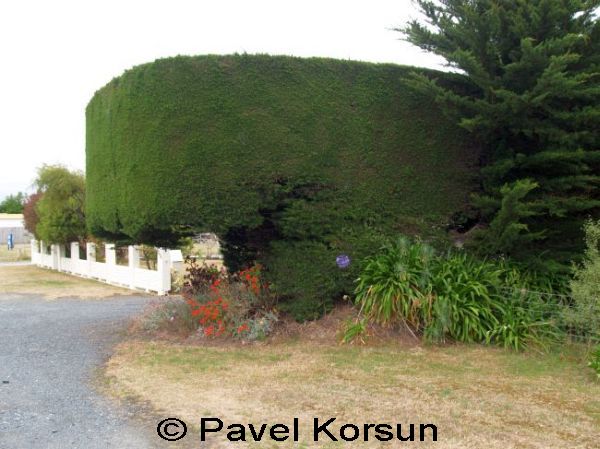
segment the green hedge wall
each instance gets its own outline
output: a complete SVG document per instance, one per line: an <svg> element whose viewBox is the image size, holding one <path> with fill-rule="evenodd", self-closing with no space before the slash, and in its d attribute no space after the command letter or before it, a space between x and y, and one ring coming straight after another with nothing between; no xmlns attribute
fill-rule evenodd
<svg viewBox="0 0 600 449"><path fill-rule="evenodd" d="M255 259L265 265L267 276L283 299L283 307L300 319L315 317L350 287L360 258L376 250L385 236L402 233L436 236L452 214L462 208L473 185L473 167L478 155L464 133L449 121L428 98L420 97L408 90L401 80L414 68L326 59L238 55L167 58L130 69L98 91L87 107L87 217L90 231L99 237L139 243L173 244L182 232L213 231L222 239L229 268L234 269ZM348 270L338 270L334 257L346 252L354 261ZM438 72L428 72L433 76L451 78Z"/></svg>

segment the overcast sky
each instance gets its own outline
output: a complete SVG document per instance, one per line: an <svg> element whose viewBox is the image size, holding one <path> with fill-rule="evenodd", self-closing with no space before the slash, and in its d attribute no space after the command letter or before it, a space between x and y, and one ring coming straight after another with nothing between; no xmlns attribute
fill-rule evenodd
<svg viewBox="0 0 600 449"><path fill-rule="evenodd" d="M207 1L197 0L142 1L134 0L73 1L57 0L16 0L0 2L0 47L2 60L0 74L0 149L1 153L0 198L18 191L30 191L36 168L45 163L60 163L83 171L85 163L85 108L95 91L130 67L164 57L179 55L250 53L282 54L300 56L319 56L440 68L440 60L398 40L400 34L391 30L415 17L416 11L410 0L301 0L262 1L224 0Z"/></svg>

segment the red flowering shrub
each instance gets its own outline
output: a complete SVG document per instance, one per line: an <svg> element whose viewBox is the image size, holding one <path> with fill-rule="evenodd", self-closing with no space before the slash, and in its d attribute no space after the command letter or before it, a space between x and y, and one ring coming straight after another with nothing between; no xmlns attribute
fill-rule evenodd
<svg viewBox="0 0 600 449"><path fill-rule="evenodd" d="M218 279L225 279L227 276L225 269L220 270L215 267L204 264L198 264L196 258L188 256L185 261L186 263L186 273L184 276L184 287L182 289L184 296L194 296L203 293L207 293L212 282Z"/></svg>
<svg viewBox="0 0 600 449"><path fill-rule="evenodd" d="M274 303L273 295L269 291L269 285L261 281L261 267L257 265L230 275L225 272L205 267L200 267L193 263L189 265L184 296L191 308L191 314L197 321L205 337L215 337L226 335L248 339L255 339L264 338L272 330L273 324L277 319L276 314L271 310Z"/></svg>

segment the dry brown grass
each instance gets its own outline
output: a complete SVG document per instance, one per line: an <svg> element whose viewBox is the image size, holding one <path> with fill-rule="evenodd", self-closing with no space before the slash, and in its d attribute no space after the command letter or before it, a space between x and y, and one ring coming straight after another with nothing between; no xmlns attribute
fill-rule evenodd
<svg viewBox="0 0 600 449"><path fill-rule="evenodd" d="M216 416L228 423L291 423L293 417L299 417L306 447L318 447L312 440L311 425L313 417L337 417L337 423L434 423L439 429L439 441L435 443L414 443L417 447L499 449L518 448L597 448L600 437L600 386L578 360L559 354L539 356L510 353L502 350L477 346L431 347L402 347L390 344L374 347L340 346L299 339L260 345L217 347L188 346L135 341L122 344L106 367L113 391L148 401L164 416L177 416L191 423L198 423L201 417ZM319 447L406 447L411 443L329 443ZM291 444L261 443L260 448L291 448ZM226 442L223 433L216 442Z"/></svg>
<svg viewBox="0 0 600 449"><path fill-rule="evenodd" d="M13 250L9 251L6 244L2 244L0 247L0 262L10 262L30 260L31 258L31 248L29 244L16 244Z"/></svg>
<svg viewBox="0 0 600 449"><path fill-rule="evenodd" d="M54 299L62 297L97 298L119 295L131 295L133 291L103 283L33 266L27 265L25 266L0 266L0 294L5 293L32 294L42 295L50 299Z"/></svg>

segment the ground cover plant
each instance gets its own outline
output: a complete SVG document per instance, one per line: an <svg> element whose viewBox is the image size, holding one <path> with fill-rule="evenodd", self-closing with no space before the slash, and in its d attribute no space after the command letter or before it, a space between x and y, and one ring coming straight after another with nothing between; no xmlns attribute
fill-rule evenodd
<svg viewBox="0 0 600 449"><path fill-rule="evenodd" d="M300 319L313 319L332 306L332 300L350 291L357 272L354 262L342 272L334 262L342 252L355 262L379 248L382 237L401 231L444 239L444 229L454 212L463 207L472 188L478 152L460 128L442 115L433 101L409 90L398 81L411 70L396 65L258 55L174 57L133 68L98 91L87 107L87 175L86 217L92 233L112 241L173 245L186 232L215 232L220 238L227 268L235 272L258 261L264 268L264 275L281 298L280 306ZM429 76L443 79L442 83L454 83L454 75L422 70Z"/></svg>

